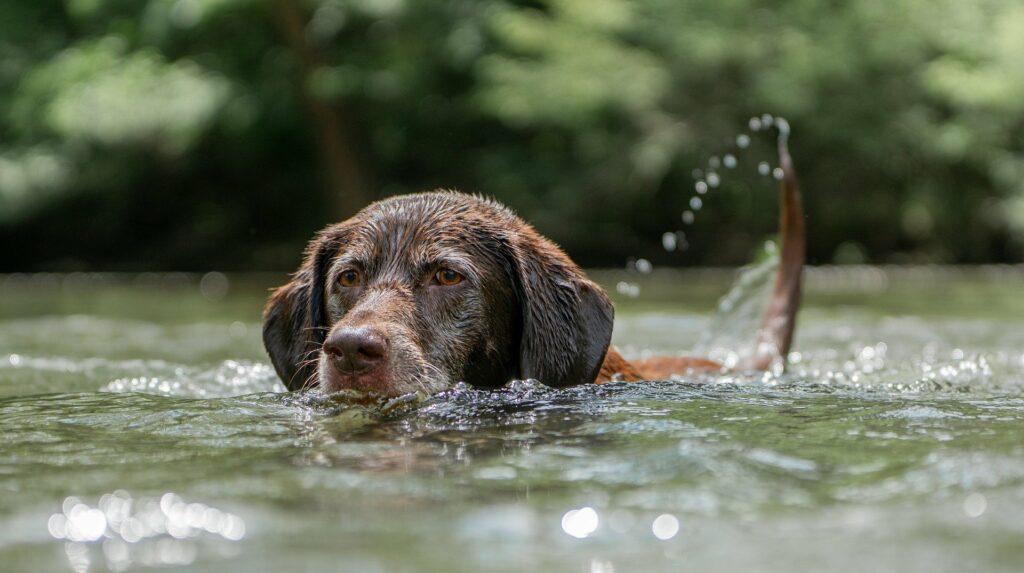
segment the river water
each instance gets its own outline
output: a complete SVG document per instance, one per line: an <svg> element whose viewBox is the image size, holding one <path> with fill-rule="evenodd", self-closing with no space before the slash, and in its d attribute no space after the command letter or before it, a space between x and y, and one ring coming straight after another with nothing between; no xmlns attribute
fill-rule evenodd
<svg viewBox="0 0 1024 573"><path fill-rule="evenodd" d="M118 571L176 567L197 571L574 571L590 573L668 571L1021 571L1024 567L1024 277L1020 269L870 269L812 270L790 371L782 375L718 376L554 390L526 381L497 392L458 387L435 397L360 406L314 394L286 394L261 349L258 314L268 286L283 277L205 275L16 275L0 278L0 565L3 571ZM634 276L598 273L611 292L621 280L639 285L639 297L620 299L614 342L629 356L694 348L721 353L721 341L743 336L745 319L712 311L729 284L728 274L695 271Z"/></svg>

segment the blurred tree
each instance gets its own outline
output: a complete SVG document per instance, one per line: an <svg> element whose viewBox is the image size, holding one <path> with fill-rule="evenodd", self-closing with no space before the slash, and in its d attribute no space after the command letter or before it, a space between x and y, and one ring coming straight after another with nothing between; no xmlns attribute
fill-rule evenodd
<svg viewBox="0 0 1024 573"><path fill-rule="evenodd" d="M327 102L315 91L312 82L322 73L325 63L319 51L307 37L307 18L301 4L290 0L275 0L275 14L279 27L301 70L300 82L302 86L301 90L316 134L323 162L323 166L330 178L328 201L335 216L340 219L354 214L373 199L367 189L360 159L356 157L349 131L350 124L340 102Z"/></svg>
<svg viewBox="0 0 1024 573"><path fill-rule="evenodd" d="M747 121L766 112L786 116L794 127L793 150L807 194L812 261L939 262L1019 261L1024 248L1024 7L1017 0L877 0L840 4L788 0L768 9L753 0L307 0L43 0L0 5L0 241L5 245L0 270L51 268L289 268L314 230L379 196L443 186L487 193L507 202L587 265L618 265L634 254L667 264L737 264L774 228L774 192L756 167L772 153ZM692 249L668 254L660 249L662 231L683 230ZM692 225L679 220L695 197L702 205ZM749 149L737 144L737 136L753 136ZM727 153L737 162L735 169L721 163Z"/></svg>

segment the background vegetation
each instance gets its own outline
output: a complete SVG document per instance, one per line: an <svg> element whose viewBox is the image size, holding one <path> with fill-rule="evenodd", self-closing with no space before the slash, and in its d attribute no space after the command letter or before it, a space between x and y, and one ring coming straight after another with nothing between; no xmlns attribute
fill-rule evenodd
<svg viewBox="0 0 1024 573"><path fill-rule="evenodd" d="M494 0L40 0L0 3L0 270L288 269L313 231L350 214L376 197L444 186L493 195L519 211L586 265L620 266L632 255L671 265L740 264L775 225L774 187L756 172L756 163L772 159L767 138L752 132L749 119L767 113L787 117L795 132L792 147L806 193L811 262L1020 262L1024 249L1024 7L1018 0L860 0L853 2L728 0L553 0L526 2ZM740 164L702 198L703 208L691 225L680 219L711 160L734 152ZM683 230L690 248L667 253L661 246L662 232ZM751 149L737 150L736 136L755 135Z"/></svg>

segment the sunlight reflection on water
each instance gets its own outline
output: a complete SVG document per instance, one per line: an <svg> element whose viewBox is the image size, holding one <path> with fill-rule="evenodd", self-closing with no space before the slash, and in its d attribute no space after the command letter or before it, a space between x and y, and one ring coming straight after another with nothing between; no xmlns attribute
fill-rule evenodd
<svg viewBox="0 0 1024 573"><path fill-rule="evenodd" d="M199 397L214 396L232 396L263 392L282 392L286 390L270 365L245 361L226 360L213 370L182 367L175 368L173 374L166 376L119 378L102 387L100 391L117 392L144 392L166 395L195 396Z"/></svg>
<svg viewBox="0 0 1024 573"><path fill-rule="evenodd" d="M158 499L152 498L133 499L129 493L122 489L100 496L97 507L92 507L75 497L69 497L64 500L61 512L52 514L47 522L47 529L54 539L67 541L65 551L70 568L75 571L87 571L95 553L91 548L98 543L107 569L114 571L123 571L138 565L152 567L189 565L194 562L199 551L198 541L206 535L229 542L239 542L246 534L245 522L235 514L196 502L188 503L175 493L167 493Z"/></svg>

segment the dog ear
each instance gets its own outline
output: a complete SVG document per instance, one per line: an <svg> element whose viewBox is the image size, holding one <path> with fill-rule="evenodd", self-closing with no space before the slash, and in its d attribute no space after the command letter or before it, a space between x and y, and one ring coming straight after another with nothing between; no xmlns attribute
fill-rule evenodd
<svg viewBox="0 0 1024 573"><path fill-rule="evenodd" d="M325 304L326 277L331 261L340 248L340 239L328 237L326 233L312 240L308 248L305 261L289 283L279 288L273 293L264 310L263 338L265 348L278 375L289 390L301 389L316 384L317 358L328 328L328 322Z"/></svg>
<svg viewBox="0 0 1024 573"><path fill-rule="evenodd" d="M520 377L536 379L549 386L560 387L592 382L596 379L610 343L613 325L614 307L602 289L585 277L581 270L554 244L528 226L510 239L516 289L522 311L522 334L519 363Z"/></svg>

